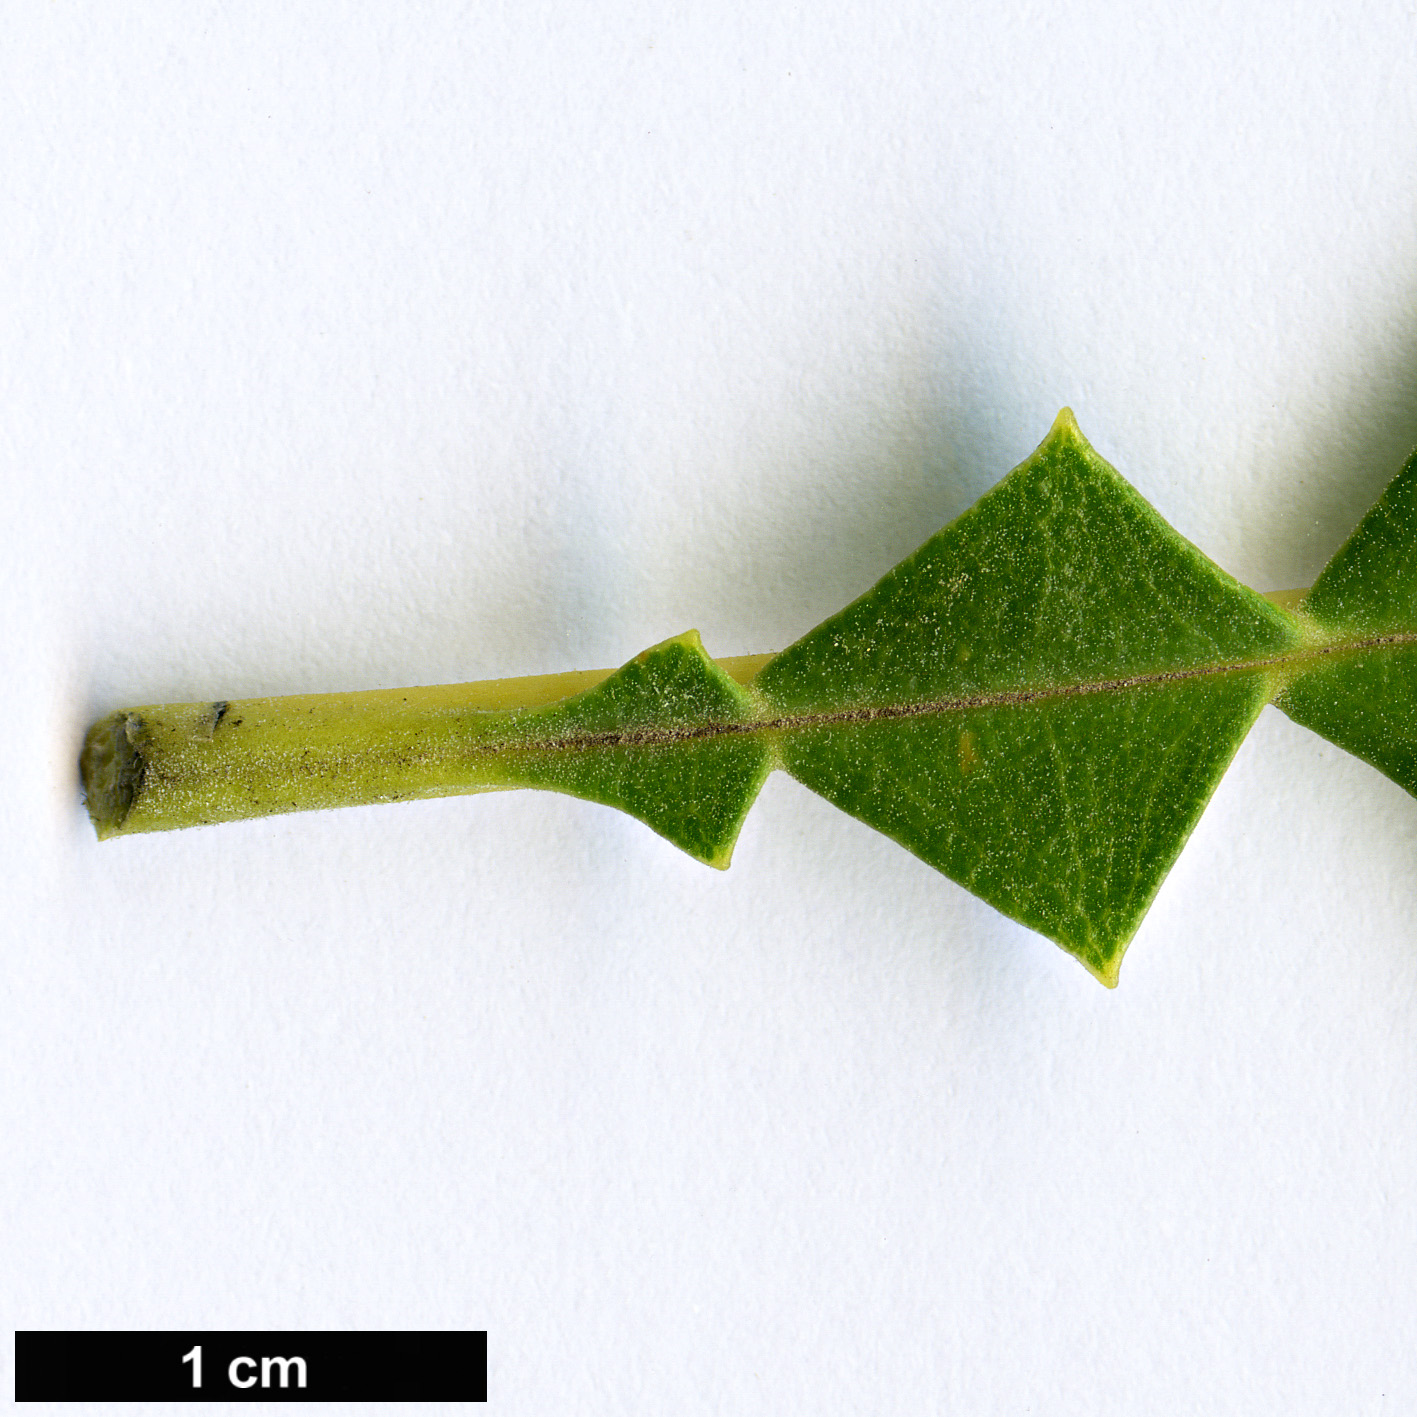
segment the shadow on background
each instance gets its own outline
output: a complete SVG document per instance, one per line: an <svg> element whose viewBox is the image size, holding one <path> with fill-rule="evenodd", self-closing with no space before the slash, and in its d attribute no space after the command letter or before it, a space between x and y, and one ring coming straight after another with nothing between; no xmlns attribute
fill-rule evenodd
<svg viewBox="0 0 1417 1417"><path fill-rule="evenodd" d="M1262 590L1309 585L1387 486L1417 445L1417 301L1415 297L1400 318L1408 333L1395 341L1390 330L1374 332L1372 362L1359 374L1353 371L1330 399L1306 406L1292 436L1270 454L1273 459L1291 471L1285 484L1290 495L1272 506L1271 480L1264 480L1264 506L1257 495L1243 509L1264 563L1283 569L1284 586L1257 586Z"/></svg>
<svg viewBox="0 0 1417 1417"><path fill-rule="evenodd" d="M652 568L656 577L673 577L680 615L700 629L712 654L760 653L782 649L873 586L894 565L961 513L1034 449L1052 421L1034 416L1021 389L1011 388L997 347L998 331L957 325L944 336L935 333L927 310L835 350L814 384L778 386L742 416L728 479L737 493L704 505L686 523L674 565Z"/></svg>

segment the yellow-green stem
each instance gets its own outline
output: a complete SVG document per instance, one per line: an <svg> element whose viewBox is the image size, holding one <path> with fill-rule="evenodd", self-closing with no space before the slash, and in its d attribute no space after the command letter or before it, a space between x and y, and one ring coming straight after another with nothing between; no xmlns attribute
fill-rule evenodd
<svg viewBox="0 0 1417 1417"><path fill-rule="evenodd" d="M527 751L578 747L578 743L549 744L528 733L521 716L593 688L616 671L607 669L441 686L146 706L115 712L91 727L83 747L81 770L89 811L100 839L296 811L472 793L527 785L519 769ZM1298 617L1310 632L1307 647L1260 662L1206 667L1087 685L1061 686L1003 694L999 701L1025 703L1061 693L1086 693L1140 686L1147 682L1261 668L1271 671L1276 693L1289 675L1314 659L1412 639L1411 635L1333 640L1309 624L1301 609L1304 590L1270 592L1266 598ZM725 658L716 662L735 681L746 686L774 655ZM936 712L978 704L963 700L900 706L901 713ZM765 718L758 731L780 730L787 722ZM724 725L722 731L742 732L742 725Z"/></svg>
<svg viewBox="0 0 1417 1417"><path fill-rule="evenodd" d="M110 715L89 729L80 768L89 809L100 839L136 832L164 830L285 812L470 793L516 786L515 757L497 750L515 740L516 713L554 703L595 686L615 671L607 669L454 685L137 707ZM747 683L772 655L720 659L719 665L738 682Z"/></svg>

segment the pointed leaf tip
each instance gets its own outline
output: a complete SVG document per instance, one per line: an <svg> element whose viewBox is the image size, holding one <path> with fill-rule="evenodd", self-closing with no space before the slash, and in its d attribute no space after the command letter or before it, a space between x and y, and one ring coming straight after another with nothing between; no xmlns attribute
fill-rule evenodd
<svg viewBox="0 0 1417 1417"><path fill-rule="evenodd" d="M1092 975L1109 990L1115 990L1119 984L1120 970L1125 951L1125 946L1103 964L1097 964L1081 955L1077 956Z"/></svg>
<svg viewBox="0 0 1417 1417"><path fill-rule="evenodd" d="M1074 439L1087 446L1087 441L1081 432L1072 409L1065 405L1058 412L1045 440L1045 444L1057 438L1064 437Z"/></svg>

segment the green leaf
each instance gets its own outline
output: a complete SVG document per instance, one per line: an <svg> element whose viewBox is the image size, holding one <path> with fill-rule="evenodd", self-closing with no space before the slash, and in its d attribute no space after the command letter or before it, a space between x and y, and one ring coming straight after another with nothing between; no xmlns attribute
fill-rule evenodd
<svg viewBox="0 0 1417 1417"><path fill-rule="evenodd" d="M742 822L773 765L771 749L762 731L754 731L754 700L707 655L695 630L647 650L595 687L562 702L512 715L509 727L523 742L507 750L506 785L549 788L622 809L705 863L726 869Z"/></svg>
<svg viewBox="0 0 1417 1417"><path fill-rule="evenodd" d="M705 863L726 867L744 817L767 774L777 766L1021 922L1053 938L1110 986L1145 911L1254 718L1273 696L1293 716L1417 792L1417 454L1291 614L1235 582L1163 521L1088 444L1066 409L1034 456L859 599L778 655L715 664L693 631L652 648L618 670L461 686L141 707L112 714L89 730L81 763L90 811L100 838L296 810L520 787L550 788L623 809Z"/></svg>
<svg viewBox="0 0 1417 1417"><path fill-rule="evenodd" d="M1107 984L1115 984L1122 954L1237 747L1272 691L1275 663L1301 641L1290 617L1222 572L1160 518L1088 444L1066 409L1039 450L992 491L855 602L774 659L754 683L780 721L781 762L793 776L1020 921L1053 938Z"/></svg>
<svg viewBox="0 0 1417 1417"><path fill-rule="evenodd" d="M1415 452L1300 602L1299 611L1312 651L1274 702L1290 717L1381 770L1410 793L1417 793L1417 456Z"/></svg>
<svg viewBox="0 0 1417 1417"><path fill-rule="evenodd" d="M726 868L742 820L771 766L771 749L762 732L749 732L756 708L752 697L706 654L695 631L645 651L612 675L551 676L554 701L510 710L499 705L539 686L532 682L146 706L114 713L89 730L81 762L89 808L100 838L295 811L521 787L549 788L610 805L632 814L702 861ZM568 680L594 681L592 686L562 698Z"/></svg>

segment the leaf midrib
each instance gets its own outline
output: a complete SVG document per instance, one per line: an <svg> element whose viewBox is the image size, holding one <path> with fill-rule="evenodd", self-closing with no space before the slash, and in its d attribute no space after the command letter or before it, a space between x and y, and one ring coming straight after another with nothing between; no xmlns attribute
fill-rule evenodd
<svg viewBox="0 0 1417 1417"><path fill-rule="evenodd" d="M1172 684L1225 675L1301 668L1326 658L1417 644L1417 632L1402 632L1307 646L1290 652L1252 659L1108 679L975 694L903 704L868 706L732 721L712 721L669 727L648 726L595 733L576 733L553 738L511 740L501 743L480 743L473 751L478 754L577 751L594 749L666 746L718 737L743 736L862 724L992 708L1027 706L1049 701Z"/></svg>

